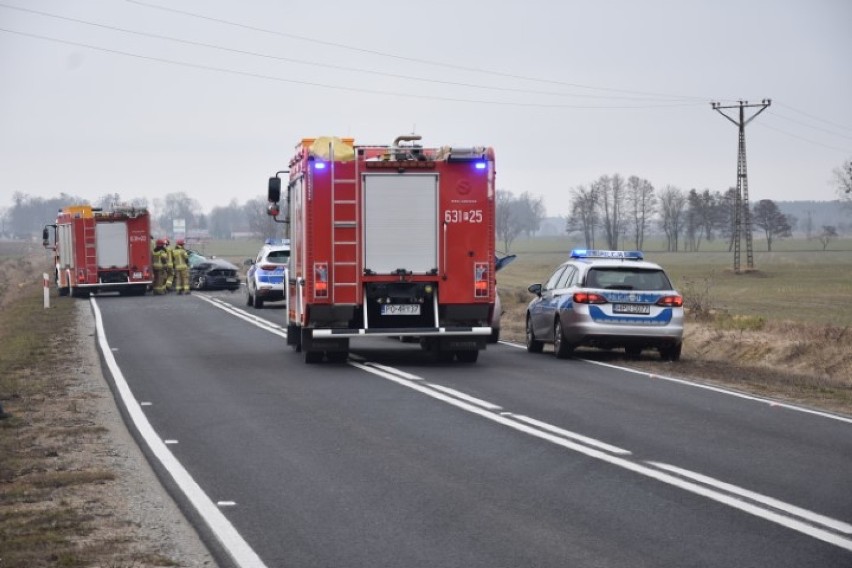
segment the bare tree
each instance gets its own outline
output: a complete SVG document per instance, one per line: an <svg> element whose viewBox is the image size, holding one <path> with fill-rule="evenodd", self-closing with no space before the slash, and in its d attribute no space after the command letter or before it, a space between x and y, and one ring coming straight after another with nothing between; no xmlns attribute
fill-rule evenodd
<svg viewBox="0 0 852 568"><path fill-rule="evenodd" d="M630 216L629 223L633 234L635 247L641 251L644 246L644 238L646 231L649 227L657 200L653 186L649 181L634 175L629 178L627 184L626 203Z"/></svg>
<svg viewBox="0 0 852 568"><path fill-rule="evenodd" d="M624 179L617 173L611 177L604 175L591 185L598 194L598 201L601 217L601 222L607 242L607 246L611 249L619 249L619 239L624 231L624 221L622 215L626 191Z"/></svg>
<svg viewBox="0 0 852 568"><path fill-rule="evenodd" d="M157 216L157 221L161 230L170 235L172 229L174 220L179 219L185 220L185 227L188 229L195 227L197 222L197 217L201 210L200 203L183 192L168 193L163 200L155 200L155 205L159 212Z"/></svg>
<svg viewBox="0 0 852 568"><path fill-rule="evenodd" d="M755 226L763 230L767 243L767 250L771 253L773 241L778 238L788 237L792 235L791 225L788 219L779 209L773 200L765 199L760 201L752 208L752 221Z"/></svg>
<svg viewBox="0 0 852 568"><path fill-rule="evenodd" d="M659 196L660 204L660 224L667 238L667 251L677 252L679 248L679 239L680 235L683 230L684 218L684 210L686 206L687 199L682 190L669 184L661 192Z"/></svg>
<svg viewBox="0 0 852 568"><path fill-rule="evenodd" d="M517 210L513 205L516 199L511 191L503 190L498 190L496 196L496 228L497 238L503 242L503 250L506 252L510 251L511 243L518 237L522 231L520 224L517 219Z"/></svg>
<svg viewBox="0 0 852 568"><path fill-rule="evenodd" d="M284 228L284 224L276 223L267 211L267 206L268 202L265 196L248 200L243 207L244 214L248 224L249 231L257 238L279 238L283 236Z"/></svg>
<svg viewBox="0 0 852 568"><path fill-rule="evenodd" d="M841 166L835 168L833 172L838 193L841 200L849 201L852 202L852 157L844 162Z"/></svg>
<svg viewBox="0 0 852 568"><path fill-rule="evenodd" d="M837 237L838 235L837 231L835 226L825 225L822 227L822 231L819 235L818 238L822 245L824 251L826 250L828 245L832 239Z"/></svg>
<svg viewBox="0 0 852 568"><path fill-rule="evenodd" d="M595 248L595 230L598 223L598 197L594 186L588 188L584 186L579 186L572 191L571 211L566 223L566 231L570 233L573 232L582 232L585 248Z"/></svg>
<svg viewBox="0 0 852 568"><path fill-rule="evenodd" d="M516 218L522 231L526 233L529 238L540 229L541 223L547 213L544 205L542 195L536 198L531 196L529 192L524 192L519 197L512 205L516 211Z"/></svg>

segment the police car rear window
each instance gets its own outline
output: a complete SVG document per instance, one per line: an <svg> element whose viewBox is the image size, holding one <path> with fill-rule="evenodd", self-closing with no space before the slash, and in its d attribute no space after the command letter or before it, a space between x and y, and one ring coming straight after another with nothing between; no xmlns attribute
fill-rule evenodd
<svg viewBox="0 0 852 568"><path fill-rule="evenodd" d="M276 260L281 260L285 261L289 259L290 253L289 251L270 251L267 256L267 259L275 261Z"/></svg>
<svg viewBox="0 0 852 568"><path fill-rule="evenodd" d="M586 288L657 291L673 289L671 283L663 270L613 267L615 268L593 268L588 271L585 284Z"/></svg>

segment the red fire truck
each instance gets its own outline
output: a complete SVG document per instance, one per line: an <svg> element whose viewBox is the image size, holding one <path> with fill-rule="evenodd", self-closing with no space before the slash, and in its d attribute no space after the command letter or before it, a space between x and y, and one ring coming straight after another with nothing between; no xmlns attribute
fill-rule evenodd
<svg viewBox="0 0 852 568"><path fill-rule="evenodd" d="M422 147L419 136L400 136L390 145L355 145L353 139L325 138L300 140L287 170L269 179L269 212L280 222L287 223L291 245L287 294L288 344L302 352L307 363L346 360L351 339L386 336L417 340L440 361L475 362L491 334L490 323L495 301L495 159L492 147ZM282 191L280 175L289 173L284 219L278 219Z"/></svg>
<svg viewBox="0 0 852 568"><path fill-rule="evenodd" d="M123 295L144 295L152 280L152 271L150 237L150 216L145 208L115 206L108 211L86 205L76 205L63 208L59 213L55 224L45 226L43 233L43 245L54 250L55 280L60 295L87 296L92 292L117 291ZM53 228L53 244L50 243L50 228Z"/></svg>

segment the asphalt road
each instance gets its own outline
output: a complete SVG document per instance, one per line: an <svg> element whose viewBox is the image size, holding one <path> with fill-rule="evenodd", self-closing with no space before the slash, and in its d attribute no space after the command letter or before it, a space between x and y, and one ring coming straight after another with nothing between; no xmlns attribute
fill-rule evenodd
<svg viewBox="0 0 852 568"><path fill-rule="evenodd" d="M488 347L476 364L436 364L417 345L377 338L355 344L348 364L308 365L284 343L284 310L272 303L260 311L246 307L241 293L216 292L164 297L98 297L92 306L103 322L102 350L129 418L150 458L225 565L283 567L682 567L693 566L852 567L852 420L621 369L594 361L535 355L505 343Z"/></svg>

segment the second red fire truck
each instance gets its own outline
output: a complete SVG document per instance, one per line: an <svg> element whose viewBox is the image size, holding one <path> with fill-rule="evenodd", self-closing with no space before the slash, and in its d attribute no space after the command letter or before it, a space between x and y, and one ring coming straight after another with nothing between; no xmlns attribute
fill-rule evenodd
<svg viewBox="0 0 852 568"><path fill-rule="evenodd" d="M282 222L288 223L291 251L287 287L288 343L303 353L307 363L346 360L351 339L374 336L395 336L419 339L423 348L433 352L438 360L475 362L491 333L490 323L495 301L495 156L490 147L422 147L417 136L400 136L390 145L355 145L352 139L324 138L300 140L289 166L287 184ZM282 197L281 179L277 176L269 180L270 213L277 217Z"/></svg>
<svg viewBox="0 0 852 568"><path fill-rule="evenodd" d="M55 224L46 226L43 233L43 244L54 251L55 280L60 295L87 296L92 292L117 291L123 295L144 295L153 278L152 271L150 239L150 213L144 208L115 206L107 211L87 205L73 205L60 210ZM53 243L50 242L50 228L54 228Z"/></svg>

